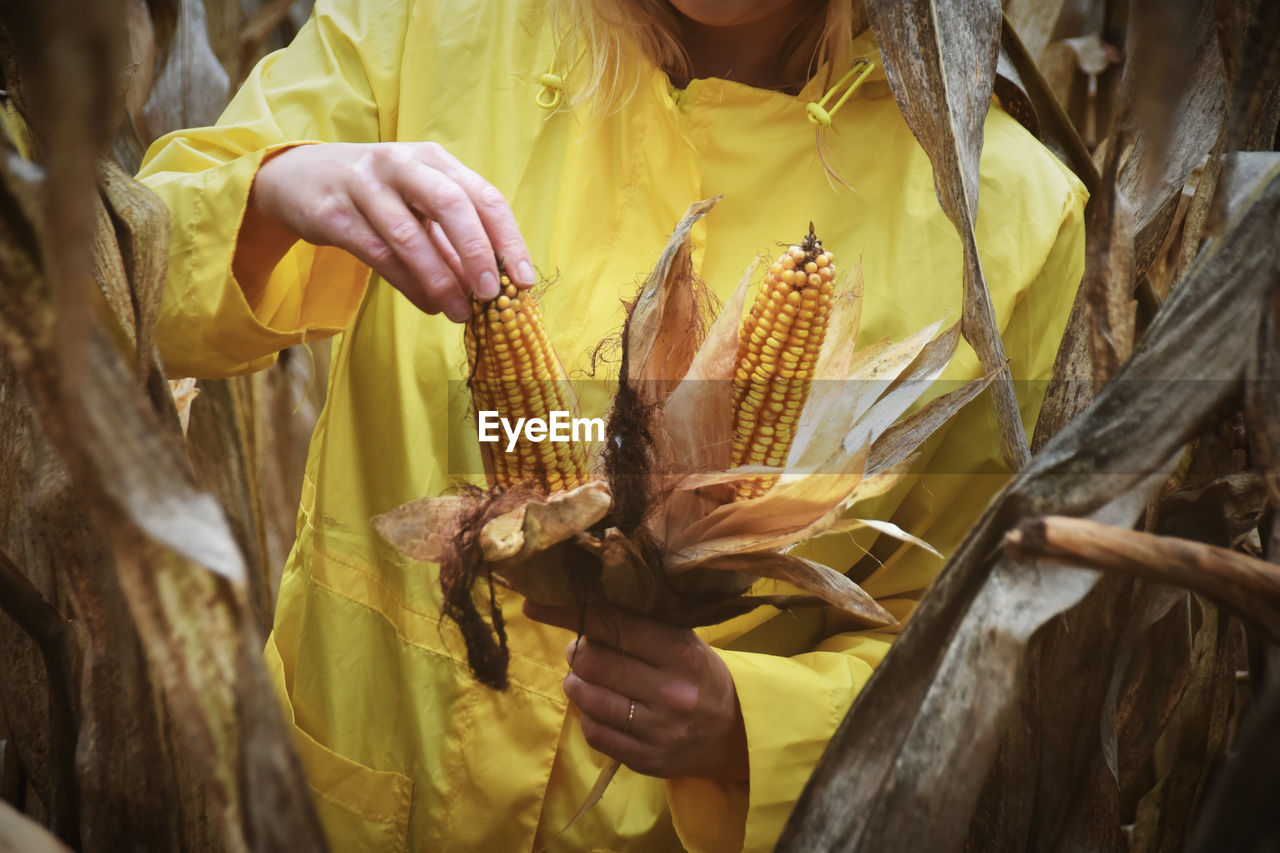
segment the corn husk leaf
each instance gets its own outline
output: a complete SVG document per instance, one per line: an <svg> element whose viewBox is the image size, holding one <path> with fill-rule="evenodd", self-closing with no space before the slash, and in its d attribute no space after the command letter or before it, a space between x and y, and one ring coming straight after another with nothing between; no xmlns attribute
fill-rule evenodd
<svg viewBox="0 0 1280 853"><path fill-rule="evenodd" d="M747 293L757 265L753 262L744 274L732 297L717 317L694 356L685 375L662 408L656 441L659 457L671 460L671 471L690 472L721 469L729 465L732 434L732 377L736 364L738 331Z"/></svg>
<svg viewBox="0 0 1280 853"><path fill-rule="evenodd" d="M989 374L982 378L968 383L931 401L920 409L890 425L878 436L873 444L867 467L869 480L876 479L878 475L888 472L904 463L928 438L936 433L958 412L982 392L988 385L993 377Z"/></svg>
<svg viewBox="0 0 1280 853"><path fill-rule="evenodd" d="M850 493L862 478L866 455L865 447L861 452L842 455L821 475L809 477L797 476L783 479L759 497L723 504L704 517L688 520L681 527L674 519L668 519L667 567L674 571L697 564L711 555L747 550L785 547L806 537L816 524L841 511Z"/></svg>
<svg viewBox="0 0 1280 853"><path fill-rule="evenodd" d="M531 500L523 506L522 544L519 551L508 555L515 557L526 556L545 550L590 528L603 519L607 513L611 502L611 492L603 482L594 481L574 489L553 494L544 500ZM488 559L503 559L495 556Z"/></svg>
<svg viewBox="0 0 1280 853"><path fill-rule="evenodd" d="M815 561L772 551L763 550L733 554L705 561L700 567L708 571L734 571L748 575L768 578L790 584L829 605L840 608L866 627L880 627L896 623L895 618L858 585L842 573Z"/></svg>
<svg viewBox="0 0 1280 853"><path fill-rule="evenodd" d="M851 359L846 381L825 383L828 388L819 390L806 406L787 463L788 469L806 473L817 471L844 445L873 441L879 432L876 421L866 416L884 399L898 378L911 370L941 325L939 321L920 330L899 342L882 341ZM954 352L956 336L952 334L949 343L950 352ZM916 387L917 398L925 387ZM930 361L917 367L933 367Z"/></svg>
<svg viewBox="0 0 1280 853"><path fill-rule="evenodd" d="M437 562L442 559L449 540L447 531L451 529L451 521L460 515L465 503L461 496L447 495L419 499L376 517L373 522L383 537L407 556L415 560ZM521 524L512 522L513 531L519 531ZM522 521L522 515L512 514L518 521Z"/></svg>
<svg viewBox="0 0 1280 853"><path fill-rule="evenodd" d="M631 379L646 405L662 404L686 374L702 341L702 306L692 267L690 233L695 223L708 213L717 201L717 197L692 204L674 231L657 263L640 290L629 316L624 343Z"/></svg>

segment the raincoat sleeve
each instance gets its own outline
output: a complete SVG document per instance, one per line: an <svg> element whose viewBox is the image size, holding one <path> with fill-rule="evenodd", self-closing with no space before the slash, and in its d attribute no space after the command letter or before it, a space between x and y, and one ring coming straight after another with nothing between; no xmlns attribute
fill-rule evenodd
<svg viewBox="0 0 1280 853"><path fill-rule="evenodd" d="M888 651L896 630L836 632L805 652L791 656L725 649L719 650L734 680L747 734L750 774L748 784L728 785L705 779L679 779L668 782L668 800L680 840L692 851L772 850L805 784L843 717ZM892 518L947 554L953 552L989 501L1009 479L992 437L998 434L992 405L983 397L956 417L948 434L942 437L925 473L911 485ZM1031 433L1084 265L1084 190L1075 182L1076 189L1063 202L1060 229L1039 272L1023 289L1002 333L1020 398L1024 427ZM907 619L924 589L942 568L943 560L919 547L900 546L862 585L901 621Z"/></svg>
<svg viewBox="0 0 1280 853"><path fill-rule="evenodd" d="M270 55L257 65L214 127L176 131L153 143L138 177L164 200L172 215L169 273L157 329L157 338L169 375L211 377L250 372L270 365L280 349L343 330L359 306L368 278L369 269L343 250L298 242L274 268L263 258L253 271L255 281L238 282L231 271L251 185L264 158L295 144L327 141L372 142L384 137L384 125L396 116L397 80L409 3L400 0L348 3L319 0L314 13L288 48Z"/></svg>

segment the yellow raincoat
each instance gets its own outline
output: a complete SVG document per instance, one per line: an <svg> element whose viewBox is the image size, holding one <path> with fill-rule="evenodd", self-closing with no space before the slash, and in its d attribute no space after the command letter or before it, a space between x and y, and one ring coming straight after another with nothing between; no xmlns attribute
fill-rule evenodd
<svg viewBox="0 0 1280 853"><path fill-rule="evenodd" d="M537 266L555 279L542 300L553 343L571 372L588 368L591 348L621 327L623 308L690 202L723 193L723 201L694 228L694 264L721 299L729 294L752 258L802 236L811 219L842 266L862 260L866 282L862 341L902 336L944 316L957 321L961 304L961 244L935 199L930 164L905 126L883 79L874 42L862 35L854 53L877 61L877 69L823 135L826 156L853 190L828 179L804 107L823 93L810 89L796 97L709 78L679 90L658 69L643 70L638 90L622 109L605 117L538 106L539 79L557 45L542 0L322 0L292 45L257 66L216 127L178 132L155 143L141 173L173 214L170 278L158 334L171 375L219 376L261 369L288 345L337 333L326 405L311 444L295 546L286 567L266 655L335 850L531 850L555 835L583 801L604 759L587 747L562 691L568 633L523 620L517 595L503 594L512 652L510 690L496 693L469 679L460 635L441 615L435 567L405 560L377 536L368 519L410 500L448 489L453 475L480 472L475 435L460 388L465 362L460 326L424 314L344 252L301 244L243 291L230 267L250 184L265 153L293 141L436 140L508 197ZM892 639L890 632L845 632L824 613L775 616L770 609L701 632L722 651L738 691L749 745L750 785L647 778L623 769L602 801L554 846L566 850L770 849L825 744ZM1046 378L1083 265L1082 188L1076 179L1003 111L993 108L986 125L977 236L1013 371L1025 393L1028 425L1043 389L1022 380ZM990 401L983 397L959 417L916 487L895 494L895 521L948 552L1005 478ZM915 548L891 554L862 583L901 617L942 566L939 560ZM820 557L845 569L861 554L847 541L819 548ZM964 343L949 376L976 377L978 361Z"/></svg>

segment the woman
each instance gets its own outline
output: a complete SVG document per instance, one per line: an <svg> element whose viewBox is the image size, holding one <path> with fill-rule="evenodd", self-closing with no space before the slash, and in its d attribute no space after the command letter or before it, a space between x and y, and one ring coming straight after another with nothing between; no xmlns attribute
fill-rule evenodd
<svg viewBox="0 0 1280 853"><path fill-rule="evenodd" d="M174 212L170 278L159 335L174 375L226 375L265 367L282 347L337 333L327 403L311 445L296 543L285 572L267 657L334 849L532 849L552 840L578 810L608 755L626 763L603 800L554 843L557 849L770 849L823 747L892 639L892 632L842 632L835 616L756 613L694 634L630 616L608 626L590 623L569 673L565 654L577 616L502 596L512 651L511 688L500 694L470 681L460 638L441 614L435 572L405 560L371 530L369 518L479 471L474 429L467 420L461 320L471 298L496 292L495 253L520 284L533 284L535 265L556 280L541 300L553 342L570 372L586 368L591 348L620 327L623 307L690 201L723 193L725 199L693 230L699 274L723 299L753 256L800 237L811 219L839 261L864 263L863 341L906 334L960 308L960 243L934 198L931 169L890 98L874 43L849 0L736 3L712 0L567 1L554 21L539 1L323 0L293 45L258 66L216 127L173 134L153 146L142 174ZM987 122L978 236L1015 379L1045 379L1083 264L1081 185L1005 113L994 107ZM990 404L980 400L934 446L926 475L878 508L943 549L953 548L1005 475ZM901 619L942 565L926 554L899 552L860 581ZM820 136L827 170L804 110L861 57L873 70ZM846 541L818 553L844 569L860 554ZM948 376L977 376L977 359L963 345ZM1029 393L1023 416L1033 420L1039 396Z"/></svg>

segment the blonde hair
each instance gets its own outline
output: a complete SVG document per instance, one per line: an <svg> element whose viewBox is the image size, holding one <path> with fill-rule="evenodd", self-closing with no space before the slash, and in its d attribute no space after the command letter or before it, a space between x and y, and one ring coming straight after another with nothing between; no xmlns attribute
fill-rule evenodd
<svg viewBox="0 0 1280 853"><path fill-rule="evenodd" d="M588 103L604 112L622 105L633 93L640 80L637 70L645 64L656 66L678 81L687 81L692 75L692 61L681 40L677 12L668 0L556 0L552 12L560 38L557 62L565 69L570 88L566 93L574 104ZM859 19L864 18L859 0L829 0L811 3L812 12L801 17L783 41L786 50L782 66L786 79L802 83L824 67L823 88L828 87L850 59L854 31L856 3Z"/></svg>

